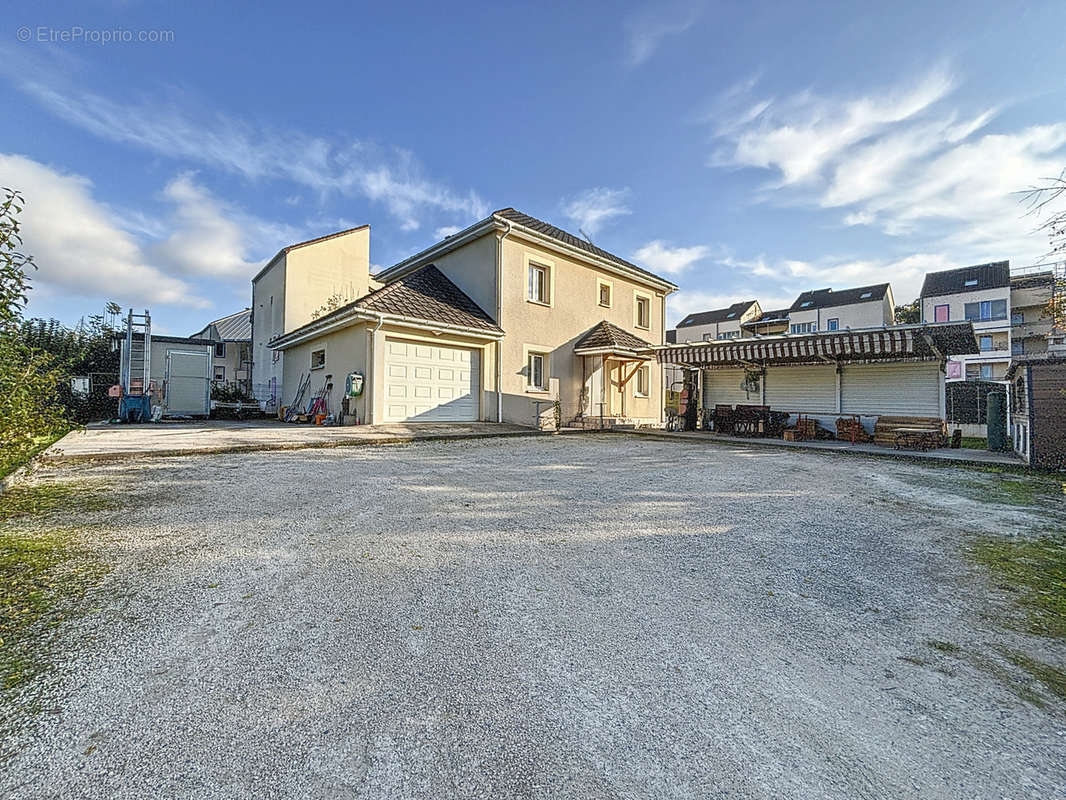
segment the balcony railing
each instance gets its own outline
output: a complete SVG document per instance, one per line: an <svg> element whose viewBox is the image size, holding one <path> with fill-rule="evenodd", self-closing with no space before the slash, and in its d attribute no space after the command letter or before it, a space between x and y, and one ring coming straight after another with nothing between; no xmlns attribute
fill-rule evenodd
<svg viewBox="0 0 1066 800"><path fill-rule="evenodd" d="M1050 320L1038 320L1034 321L1012 323L1012 338L1022 338L1045 337L1052 332L1052 324Z"/></svg>

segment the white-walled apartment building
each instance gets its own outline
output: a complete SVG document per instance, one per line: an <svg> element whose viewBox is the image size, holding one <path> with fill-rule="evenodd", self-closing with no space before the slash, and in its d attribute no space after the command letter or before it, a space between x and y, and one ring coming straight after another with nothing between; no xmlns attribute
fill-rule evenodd
<svg viewBox="0 0 1066 800"><path fill-rule="evenodd" d="M788 311L789 326L788 332L793 334L889 326L895 323L894 298L890 283L874 285L836 291L830 288L808 291L799 295Z"/></svg>
<svg viewBox="0 0 1066 800"><path fill-rule="evenodd" d="M749 300L735 303L726 308L689 314L676 326L676 343L711 341L743 337L743 333L741 327L743 323L759 319L762 312L757 300Z"/></svg>

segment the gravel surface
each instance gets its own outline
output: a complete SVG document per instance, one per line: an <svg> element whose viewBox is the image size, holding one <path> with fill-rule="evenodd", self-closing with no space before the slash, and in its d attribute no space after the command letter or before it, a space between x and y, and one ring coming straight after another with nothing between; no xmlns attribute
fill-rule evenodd
<svg viewBox="0 0 1066 800"><path fill-rule="evenodd" d="M997 670L1012 669L996 648L1022 648L1052 664L1066 661L1063 645L1010 631L999 618L1010 604L962 552L974 534L1020 535L1061 523L1056 509L999 505L981 487L997 476L883 460L681 444L613 435L421 443L409 446L217 456L64 467L53 476L107 482L141 498L124 511L96 512L82 519L115 569L88 603L94 608L65 633L66 651L37 714L17 717L0 768L0 798L504 798L935 798L1066 797L1066 707L1046 695L1043 707L1020 699ZM958 644L958 653L930 647L931 640Z"/></svg>

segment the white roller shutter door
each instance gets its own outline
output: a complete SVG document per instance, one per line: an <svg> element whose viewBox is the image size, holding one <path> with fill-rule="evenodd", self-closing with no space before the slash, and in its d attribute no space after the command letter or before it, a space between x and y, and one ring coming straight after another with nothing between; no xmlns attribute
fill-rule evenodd
<svg viewBox="0 0 1066 800"><path fill-rule="evenodd" d="M749 395L741 386L745 378L745 369L726 369L703 370L704 393L703 391L704 408L712 408L716 404L730 405L743 404L759 404L761 400L760 392L754 392Z"/></svg>
<svg viewBox="0 0 1066 800"><path fill-rule="evenodd" d="M765 378L766 404L775 410L804 413L836 413L836 378L835 367L831 365L820 366L768 367Z"/></svg>
<svg viewBox="0 0 1066 800"><path fill-rule="evenodd" d="M880 415L940 417L940 368L936 362L917 362L880 365L846 365L842 374L842 409L843 413Z"/></svg>
<svg viewBox="0 0 1066 800"><path fill-rule="evenodd" d="M384 397L384 421L425 422L474 421L479 420L480 372L479 350L386 339Z"/></svg>

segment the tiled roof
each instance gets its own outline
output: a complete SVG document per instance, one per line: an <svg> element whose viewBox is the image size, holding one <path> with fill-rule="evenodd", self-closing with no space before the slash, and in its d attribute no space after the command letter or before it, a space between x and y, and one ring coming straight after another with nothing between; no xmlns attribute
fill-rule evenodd
<svg viewBox="0 0 1066 800"><path fill-rule="evenodd" d="M562 229L509 207L495 211L492 215L523 226L568 245L655 279L661 282L674 286L672 282L619 257L594 245L589 242Z"/></svg>
<svg viewBox="0 0 1066 800"><path fill-rule="evenodd" d="M650 343L607 321L601 321L580 337L574 345L574 350L605 350L636 351L643 350L653 347Z"/></svg>
<svg viewBox="0 0 1066 800"><path fill-rule="evenodd" d="M835 291L830 288L809 291L801 293L788 310L790 312L805 311L823 308L836 307L865 302L873 302L883 300L891 284L884 283L875 285Z"/></svg>
<svg viewBox="0 0 1066 800"><path fill-rule="evenodd" d="M353 310L359 309L386 314L408 317L428 322L454 325L496 333L503 332L486 313L435 266L430 264L290 332L281 338L287 339L311 327L317 327L333 319L345 316Z"/></svg>
<svg viewBox="0 0 1066 800"><path fill-rule="evenodd" d="M1006 287L1010 285L1009 261L1001 261L926 274L920 294L922 298Z"/></svg>
<svg viewBox="0 0 1066 800"><path fill-rule="evenodd" d="M725 322L740 319L756 301L750 300L735 303L726 308L690 314L677 324L677 328Z"/></svg>

